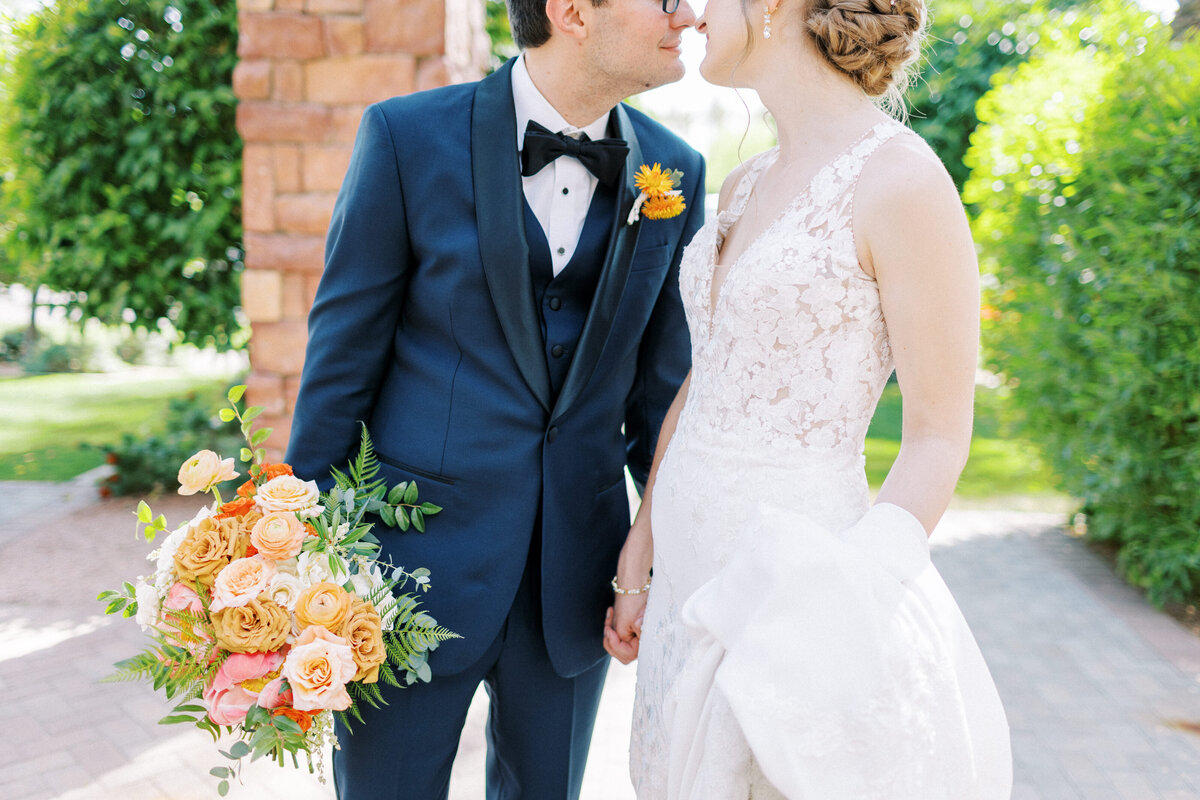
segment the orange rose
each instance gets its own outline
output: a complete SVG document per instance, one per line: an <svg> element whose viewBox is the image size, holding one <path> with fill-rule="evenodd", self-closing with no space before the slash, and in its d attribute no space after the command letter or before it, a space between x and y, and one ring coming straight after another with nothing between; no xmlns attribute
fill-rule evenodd
<svg viewBox="0 0 1200 800"><path fill-rule="evenodd" d="M217 642L223 648L235 653L272 652L284 646L291 629L291 619L287 610L270 599L261 596L250 601L244 606L228 608L212 613L211 617Z"/></svg>
<svg viewBox="0 0 1200 800"><path fill-rule="evenodd" d="M268 480L284 475L295 475L292 469L287 463L280 463L278 464L263 464L259 476L264 477Z"/></svg>
<svg viewBox="0 0 1200 800"><path fill-rule="evenodd" d="M255 509L255 501L253 497L246 497L224 503L219 509L218 518L239 517L244 516Z"/></svg>
<svg viewBox="0 0 1200 800"><path fill-rule="evenodd" d="M256 490L256 485L253 479L249 479L242 484L236 491L237 496L244 498L253 497Z"/></svg>
<svg viewBox="0 0 1200 800"><path fill-rule="evenodd" d="M330 631L340 630L350 615L353 597L340 586L327 582L321 582L313 585L303 591L299 597L294 611L299 629L314 625L323 627Z"/></svg>
<svg viewBox="0 0 1200 800"><path fill-rule="evenodd" d="M340 634L351 646L354 660L358 669L352 680L373 683L378 680L378 669L386 658L386 650L383 642L380 617L373 605L365 600L357 600L353 604Z"/></svg>

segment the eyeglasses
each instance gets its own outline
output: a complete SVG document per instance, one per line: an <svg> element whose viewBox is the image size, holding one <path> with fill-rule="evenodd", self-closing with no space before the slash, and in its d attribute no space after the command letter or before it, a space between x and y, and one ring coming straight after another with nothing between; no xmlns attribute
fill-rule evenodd
<svg viewBox="0 0 1200 800"><path fill-rule="evenodd" d="M662 11L667 14L672 14L676 12L680 4L680 0L662 0Z"/></svg>

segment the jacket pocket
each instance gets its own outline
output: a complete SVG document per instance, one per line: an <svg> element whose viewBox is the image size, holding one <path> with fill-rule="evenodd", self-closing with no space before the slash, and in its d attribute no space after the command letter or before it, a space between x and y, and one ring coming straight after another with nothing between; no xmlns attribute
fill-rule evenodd
<svg viewBox="0 0 1200 800"><path fill-rule="evenodd" d="M447 485L453 485L457 482L456 478L438 474L409 465L394 459L376 449L375 454L379 461L396 469L409 473L416 476Z"/></svg>

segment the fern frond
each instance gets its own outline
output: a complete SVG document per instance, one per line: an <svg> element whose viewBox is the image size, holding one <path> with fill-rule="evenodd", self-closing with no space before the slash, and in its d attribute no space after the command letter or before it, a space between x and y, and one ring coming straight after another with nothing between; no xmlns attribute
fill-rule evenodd
<svg viewBox="0 0 1200 800"><path fill-rule="evenodd" d="M381 485L382 481L377 478L380 467L366 425L363 423L359 452L350 466L350 476L357 494L366 494Z"/></svg>

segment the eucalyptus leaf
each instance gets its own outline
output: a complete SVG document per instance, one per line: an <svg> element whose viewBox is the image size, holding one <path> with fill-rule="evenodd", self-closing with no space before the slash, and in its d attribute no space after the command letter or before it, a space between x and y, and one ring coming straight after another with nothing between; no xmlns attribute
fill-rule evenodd
<svg viewBox="0 0 1200 800"><path fill-rule="evenodd" d="M229 422L235 419L236 415L235 411L230 408L223 408L218 411L218 418L223 422Z"/></svg>
<svg viewBox="0 0 1200 800"><path fill-rule="evenodd" d="M228 401L235 404L239 402L242 398L247 386L246 384L238 384L230 388L227 394Z"/></svg>

